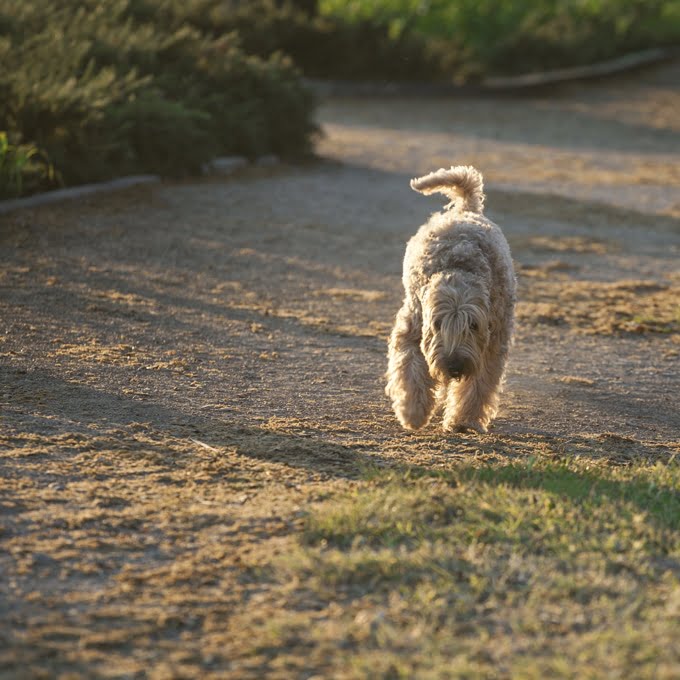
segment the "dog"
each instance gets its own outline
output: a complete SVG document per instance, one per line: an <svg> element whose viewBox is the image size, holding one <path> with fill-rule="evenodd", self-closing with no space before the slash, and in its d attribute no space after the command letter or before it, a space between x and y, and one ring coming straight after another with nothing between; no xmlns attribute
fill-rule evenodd
<svg viewBox="0 0 680 680"><path fill-rule="evenodd" d="M442 428L448 432L476 431L484 434L497 412L507 359L512 340L516 287L516 280L509 246L500 228L483 215L485 197L482 174L471 165L441 169L411 181L411 188L424 194L441 193L452 199L444 210L433 215L408 242L403 265L404 300L389 339L386 394L401 425L408 430L417 430L428 424L436 407L443 407Z"/></svg>

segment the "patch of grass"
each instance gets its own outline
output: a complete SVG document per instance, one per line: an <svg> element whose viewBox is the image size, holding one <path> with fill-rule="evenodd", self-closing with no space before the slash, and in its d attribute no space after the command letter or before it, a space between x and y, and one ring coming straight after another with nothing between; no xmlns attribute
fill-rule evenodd
<svg viewBox="0 0 680 680"><path fill-rule="evenodd" d="M441 470L372 471L356 489L321 503L308 518L297 548L273 563L275 573L288 587L288 613L276 617L255 647L258 653L275 656L283 665L304 650L308 668L337 677L603 677L673 677L680 667L680 651L675 643L680 632L680 467L677 463L608 467L577 459L567 461L533 458L521 462L485 467L467 465Z"/></svg>
<svg viewBox="0 0 680 680"><path fill-rule="evenodd" d="M680 332L680 307L678 303L680 288L675 280L665 283L650 281L619 281L615 282L575 281L553 276L545 279L534 277L527 295L522 296L518 308L518 317L522 323L556 325L565 325L586 333L605 335L623 333L641 334L656 333L671 335Z"/></svg>
<svg viewBox="0 0 680 680"><path fill-rule="evenodd" d="M669 334L676 333L680 330L680 305L676 305L675 308L672 307L664 313L655 316L647 314L642 314L634 315L630 321L629 326L634 332L639 332L650 331Z"/></svg>

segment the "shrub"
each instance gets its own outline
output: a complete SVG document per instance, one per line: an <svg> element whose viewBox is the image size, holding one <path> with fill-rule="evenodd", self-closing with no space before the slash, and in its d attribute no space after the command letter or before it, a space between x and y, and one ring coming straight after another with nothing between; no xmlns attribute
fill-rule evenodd
<svg viewBox="0 0 680 680"><path fill-rule="evenodd" d="M29 144L11 144L7 132L0 132L0 199L15 198L32 191L53 186L58 183L58 178L53 168L37 147Z"/></svg>
<svg viewBox="0 0 680 680"><path fill-rule="evenodd" d="M278 50L290 56L306 75L318 78L467 81L493 74L511 74L590 63L647 47L676 44L680 39L680 4L669 0L518 0L509 3L502 0L331 0L193 0L165 0L175 17L211 36L236 30L246 51L266 58Z"/></svg>
<svg viewBox="0 0 680 680"><path fill-rule="evenodd" d="M457 52L450 44L408 31L396 33L378 16L370 16L355 22L314 12L315 3L302 0L249 0L245 2L227 3L222 0L199 0L192 2L169 0L175 17L205 33L216 35L232 32L237 33L246 52L266 58L278 51L290 56L306 76L319 78L364 79L368 78L421 79L443 78L450 74L458 58Z"/></svg>
<svg viewBox="0 0 680 680"><path fill-rule="evenodd" d="M245 54L236 36L215 31L208 33L186 21L187 7L197 14L206 1L76 0L0 0L0 128L44 151L67 184L105 179L127 172L155 172L167 175L181 175L196 171L203 162L216 155L234 153L250 156L271 152L287 155L308 153L315 128L312 118L314 101L290 61L278 54L261 58Z"/></svg>
<svg viewBox="0 0 680 680"><path fill-rule="evenodd" d="M372 21L387 27L390 36L401 36L405 33L444 42L443 54L456 53L464 73L493 74L510 74L591 63L598 60L608 59L632 50L676 44L680 41L680 5L673 0L523 0L508 2L500 0L432 0L357 0L349 3L342 0L320 0L319 7L323 16L357 25Z"/></svg>

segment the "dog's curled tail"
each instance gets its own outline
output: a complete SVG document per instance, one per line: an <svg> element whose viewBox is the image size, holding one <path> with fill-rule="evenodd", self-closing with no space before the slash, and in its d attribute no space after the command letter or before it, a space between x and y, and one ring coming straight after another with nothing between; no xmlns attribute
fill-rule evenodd
<svg viewBox="0 0 680 680"><path fill-rule="evenodd" d="M483 191L483 179L481 173L472 166L453 166L449 169L442 168L427 175L411 180L410 184L411 188L424 194L429 194L439 192L451 198L451 205L459 205L464 210L482 214L485 195Z"/></svg>

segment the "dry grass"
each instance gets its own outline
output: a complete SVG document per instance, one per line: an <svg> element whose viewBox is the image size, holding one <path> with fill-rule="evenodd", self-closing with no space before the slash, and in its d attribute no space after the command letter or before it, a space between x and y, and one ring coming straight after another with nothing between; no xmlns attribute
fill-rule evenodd
<svg viewBox="0 0 680 680"><path fill-rule="evenodd" d="M264 626L251 652L276 660L279 669L300 670L297 660L304 656L306 670L324 677L353 678L379 677L430 678L459 677L676 677L680 660L674 640L680 632L680 470L677 465L635 466L615 469L580 462L535 458L494 467L459 465L435 473L421 469L370 473L363 485L314 507L296 548L272 561L264 573L286 591L284 611Z"/></svg>
<svg viewBox="0 0 680 680"><path fill-rule="evenodd" d="M556 277L554 268L549 268L549 272L533 270L528 294L519 304L517 314L520 324L565 326L579 332L604 335L622 333L642 334L655 333L672 335L680 332L680 286L676 280L665 283L656 281L636 280L607 283L591 281L576 281L563 277Z"/></svg>

